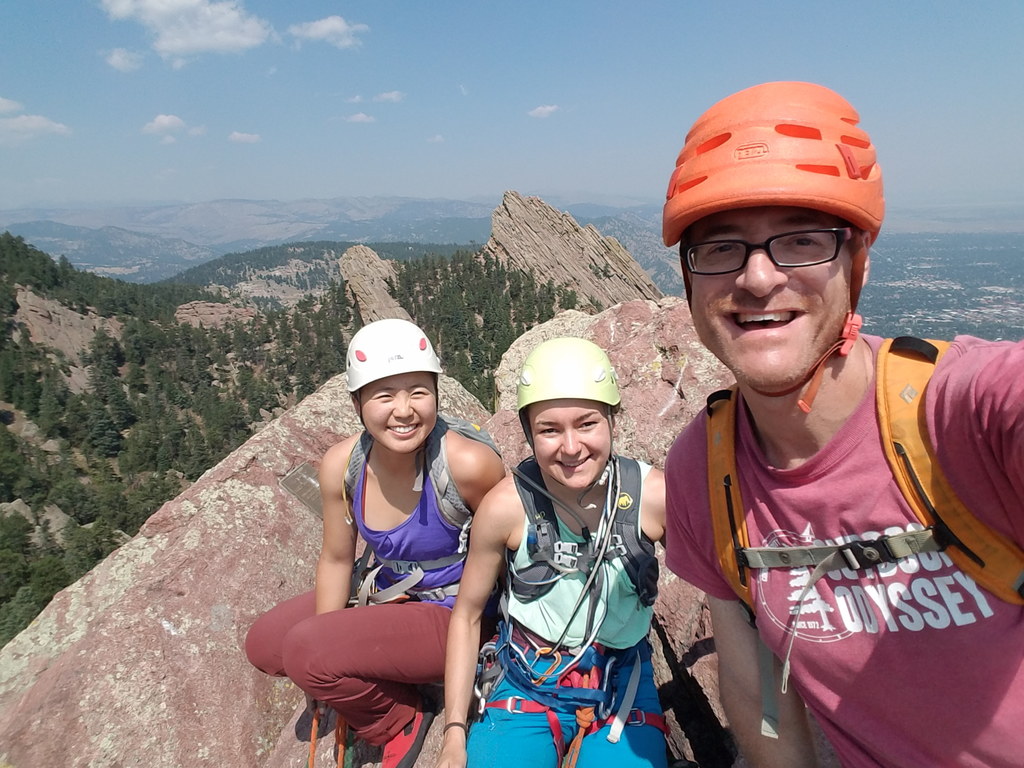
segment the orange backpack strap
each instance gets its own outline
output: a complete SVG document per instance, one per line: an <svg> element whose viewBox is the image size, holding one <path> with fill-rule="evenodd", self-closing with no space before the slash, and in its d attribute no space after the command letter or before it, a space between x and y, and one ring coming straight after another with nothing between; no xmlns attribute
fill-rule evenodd
<svg viewBox="0 0 1024 768"><path fill-rule="evenodd" d="M905 498L922 524L935 527L938 536L946 545L948 554L960 568L991 593L1009 603L1024 604L1024 551L1007 537L989 527L972 514L954 492L941 470L928 436L923 393L936 364L949 347L949 342L901 337L885 341L879 352L876 397L883 445L894 476Z"/></svg>
<svg viewBox="0 0 1024 768"><path fill-rule="evenodd" d="M736 594L745 604L753 620L753 604L749 586L749 570L741 551L750 546L745 524L735 456L736 387L714 393L707 398L708 489L716 552L725 577Z"/></svg>

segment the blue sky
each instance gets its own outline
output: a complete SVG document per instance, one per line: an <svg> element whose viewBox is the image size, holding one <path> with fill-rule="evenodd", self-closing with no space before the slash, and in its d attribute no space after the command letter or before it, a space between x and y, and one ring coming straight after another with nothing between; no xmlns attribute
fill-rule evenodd
<svg viewBox="0 0 1024 768"><path fill-rule="evenodd" d="M890 206L968 206L1024 203L1024 1L908 2L893 0L791 2L514 0L510 2L257 0L3 0L0 5L0 208L193 202L224 198L279 199L391 195L495 201L508 188L555 202L659 202L687 128L709 104L734 91L767 80L809 79L836 89L856 106L880 150Z"/></svg>

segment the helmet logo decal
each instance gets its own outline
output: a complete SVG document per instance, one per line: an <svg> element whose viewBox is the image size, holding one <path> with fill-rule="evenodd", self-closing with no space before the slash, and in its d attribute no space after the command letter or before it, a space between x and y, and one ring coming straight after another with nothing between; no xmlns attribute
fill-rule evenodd
<svg viewBox="0 0 1024 768"><path fill-rule="evenodd" d="M400 354L395 354L388 357L387 360L388 363L392 363L399 360L403 360L405 358Z"/></svg>
<svg viewBox="0 0 1024 768"><path fill-rule="evenodd" d="M606 370L602 367L597 367L594 371L594 381L599 382L603 381L606 377Z"/></svg>
<svg viewBox="0 0 1024 768"><path fill-rule="evenodd" d="M633 504L633 499L631 495L625 492L621 492L617 500L617 505L618 509L623 510L630 508Z"/></svg>
<svg viewBox="0 0 1024 768"><path fill-rule="evenodd" d="M733 154L735 159L740 160L762 157L770 153L769 145L763 142L756 142L742 145L736 148Z"/></svg>
<svg viewBox="0 0 1024 768"><path fill-rule="evenodd" d="M419 344L419 348L421 351L425 351L427 347L427 341L425 337L420 339Z"/></svg>
<svg viewBox="0 0 1024 768"><path fill-rule="evenodd" d="M367 358L366 354L361 350L356 350L355 355L356 359L360 362L366 362Z"/></svg>

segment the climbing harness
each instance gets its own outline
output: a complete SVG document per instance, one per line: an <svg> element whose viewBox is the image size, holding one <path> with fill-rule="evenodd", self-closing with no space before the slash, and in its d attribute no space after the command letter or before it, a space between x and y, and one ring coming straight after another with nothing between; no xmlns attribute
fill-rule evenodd
<svg viewBox="0 0 1024 768"><path fill-rule="evenodd" d="M663 714L633 708L641 677L641 665L650 660L650 647L646 640L626 649L613 649L596 642L603 618L596 615L606 580L604 564L620 557L642 607L650 607L657 595L657 565L653 544L643 536L640 526L642 475L638 462L615 456L601 482L606 485L603 511L594 535L574 511L547 491L535 459L527 459L512 471L526 514L526 548L531 564L520 568L515 565L515 552L507 553L508 587L518 600L527 602L543 598L559 580L574 574L584 576L579 595L567 617L562 635L552 642L535 635L510 616L507 599L502 606L504 618L497 637L481 649L475 690L480 715L488 708L500 708L512 713L544 713L550 726L555 748L564 768L575 767L584 737L610 724L608 741L617 742L626 726L651 725L667 732ZM577 519L583 543L562 540L555 504ZM587 619L582 644L571 648L564 645L574 618L585 605ZM557 713L576 710L576 733L567 746ZM520 694L489 701L489 696L503 681ZM623 690L616 691L617 671L630 669Z"/></svg>

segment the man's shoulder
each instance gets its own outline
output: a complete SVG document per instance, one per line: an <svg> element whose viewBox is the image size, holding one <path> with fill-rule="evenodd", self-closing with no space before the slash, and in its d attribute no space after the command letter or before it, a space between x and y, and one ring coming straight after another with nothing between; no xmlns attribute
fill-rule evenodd
<svg viewBox="0 0 1024 768"><path fill-rule="evenodd" d="M707 447L707 425L708 417L702 408L699 413L687 424L673 442L666 457L665 466L666 473L692 471L696 463L705 466L706 462L695 462L695 458L706 455Z"/></svg>

